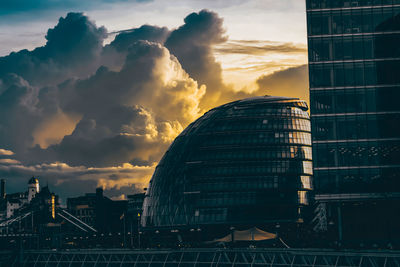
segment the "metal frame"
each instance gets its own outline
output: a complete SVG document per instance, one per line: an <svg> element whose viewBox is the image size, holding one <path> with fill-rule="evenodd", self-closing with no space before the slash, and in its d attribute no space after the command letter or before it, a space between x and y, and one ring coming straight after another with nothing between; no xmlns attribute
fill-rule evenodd
<svg viewBox="0 0 400 267"><path fill-rule="evenodd" d="M56 211L56 216L60 217L69 223L80 229L82 231L88 233L97 233L97 230L95 229L78 218L69 213L66 209L61 208L57 208ZM36 213L33 211L28 211L23 214L0 221L0 233L2 233L5 229L7 232L7 228L15 223L16 223L20 222L30 215Z"/></svg>
<svg viewBox="0 0 400 267"><path fill-rule="evenodd" d="M133 266L138 267L145 266L170 267L175 266L179 267L192 266L210 266L214 267L221 266L225 267L230 266L244 267L263 266L284 266L325 267L329 266L342 267L365 266L372 267L385 266L383 267L396 266L400 266L400 251L362 251L339 251L307 249L252 249L244 248L242 249L191 249L169 250L82 250L58 251L46 250L24 251L22 257L22 262L15 260L12 266L24 266L45 267L54 266L58 267L67 266Z"/></svg>

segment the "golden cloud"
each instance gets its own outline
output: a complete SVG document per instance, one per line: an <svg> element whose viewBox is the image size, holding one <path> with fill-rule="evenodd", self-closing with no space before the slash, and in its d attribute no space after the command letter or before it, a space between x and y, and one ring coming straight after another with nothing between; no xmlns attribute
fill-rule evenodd
<svg viewBox="0 0 400 267"><path fill-rule="evenodd" d="M14 153L14 152L10 150L2 149L0 149L0 155L10 156L15 154Z"/></svg>
<svg viewBox="0 0 400 267"><path fill-rule="evenodd" d="M303 44L287 43L269 41L255 40L229 40L228 42L217 45L214 49L215 53L220 54L232 54L255 55L259 56L262 55L276 53L280 54L297 53L307 53L307 46Z"/></svg>

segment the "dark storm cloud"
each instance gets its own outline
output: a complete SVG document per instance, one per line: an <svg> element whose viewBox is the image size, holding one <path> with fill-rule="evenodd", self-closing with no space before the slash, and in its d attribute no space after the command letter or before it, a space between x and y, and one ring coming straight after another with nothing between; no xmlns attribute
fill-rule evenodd
<svg viewBox="0 0 400 267"><path fill-rule="evenodd" d="M81 13L69 13L65 18L61 18L56 26L48 31L46 45L31 51L23 51L1 58L0 89L1 113L5 119L0 122L0 147L13 150L24 164L64 162L72 166L117 166L127 162L151 165L158 160L173 138L190 122L198 116L200 110L198 104L205 91L205 87L200 87L182 68L179 62L162 44L169 34L169 29L146 25L132 31L119 34L110 45L102 46L106 31L103 27L98 27ZM66 126L63 120L71 125L70 129L61 130L60 137L51 135ZM113 63L107 62L110 57L118 58ZM100 66L101 62L110 67Z"/></svg>
<svg viewBox="0 0 400 267"><path fill-rule="evenodd" d="M35 88L29 85L29 83L20 77L14 74L5 74L0 81L0 140L2 148L16 152L24 150L32 143L33 139L31 131L35 126L40 117L36 109L38 90Z"/></svg>
<svg viewBox="0 0 400 267"><path fill-rule="evenodd" d="M124 51L128 49L130 45L140 40L145 40L158 43L163 44L167 38L170 32L169 32L168 28L149 25L144 25L138 28L130 30L126 30L119 33L111 43L110 46L114 47L119 51Z"/></svg>
<svg viewBox="0 0 400 267"><path fill-rule="evenodd" d="M151 175L156 164L171 142L188 124L210 108L228 101L248 96L248 93L234 91L222 82L222 68L213 55L214 46L225 42L226 38L222 20L216 13L205 10L186 16L183 26L171 31L164 27L146 25L126 32L119 33L110 45L102 46L107 33L106 28L98 26L82 13L70 13L53 28L48 30L46 45L30 51L24 50L0 58L0 177L9 177L12 185L16 187L32 175L39 175L66 196L74 191L74 184L83 184L78 190L93 191L93 186L102 185L115 197L122 197L132 185L146 183ZM303 74L300 70L288 70L258 79L259 90L253 94L273 93L281 82L293 91L298 84L290 84L284 79L296 79Z"/></svg>
<svg viewBox="0 0 400 267"><path fill-rule="evenodd" d="M170 50L172 54L176 56L183 67L191 76L201 84L207 85L207 91L201 102L201 107L207 109L212 107L224 100L224 93L227 89L222 80L222 69L220 64L216 60L213 53L213 47L227 41L227 36L225 36L225 30L223 27L223 19L219 17L216 13L207 10L203 10L198 13L193 13L187 16L184 20L184 25L173 31L165 42L165 46Z"/></svg>
<svg viewBox="0 0 400 267"><path fill-rule="evenodd" d="M83 184L80 190L93 191L87 187L102 185L108 190L121 191L119 195L112 193L115 197L121 197L134 184L146 183L151 175L157 162L171 142L184 127L200 115L199 103L205 92L205 87L197 84L182 67L179 61L163 45L170 32L167 28L147 25L118 34L113 42L103 48L103 42L107 33L106 29L98 26L81 13L69 13L53 28L48 30L46 44L31 51L23 50L0 58L0 177L9 177L9 185L16 187L25 183L26 176L37 175L46 180L56 189L63 190L62 195L69 195L74 189L73 184Z"/></svg>
<svg viewBox="0 0 400 267"><path fill-rule="evenodd" d="M56 84L67 79L73 79L89 75L97 69L103 41L106 31L104 27L98 27L81 13L69 13L65 18L61 18L56 26L48 31L46 36L47 42L45 46L37 48L32 51L23 50L0 58L0 148L13 150L21 159L28 158L26 153L37 141L35 135L41 138L48 138L49 142L54 142L54 134L65 135L69 130L65 128L72 119L68 120L60 106L60 91ZM40 160L33 155L31 162L35 159ZM76 119L74 114L68 117ZM53 124L52 128L44 127Z"/></svg>
<svg viewBox="0 0 400 267"><path fill-rule="evenodd" d="M85 16L81 13L69 13L66 17L60 19L57 25L53 28L48 30L46 37L47 41L45 46L36 48L32 51L22 50L18 52L14 52L7 56L0 58L0 79L7 73L13 73L18 75L33 85L39 86L59 83L69 78L84 77L95 71L97 67L98 55L101 51L103 41L106 36L106 29L103 27L98 27Z"/></svg>
<svg viewBox="0 0 400 267"><path fill-rule="evenodd" d="M262 76L257 79L257 84L259 88L254 94L259 95L281 95L286 96L297 97L304 100L309 101L308 86L309 86L308 79L308 65L302 65L300 66L293 67L278 71L271 74Z"/></svg>
<svg viewBox="0 0 400 267"><path fill-rule="evenodd" d="M150 25L142 25L141 27L128 30L124 30L119 32L113 32L109 35L117 34L112 42L104 47L101 57L101 64L106 66L114 70L120 70L121 66L124 64L130 48L135 42L146 40L146 41L164 44L164 43L170 32L167 27L161 27Z"/></svg>
<svg viewBox="0 0 400 267"><path fill-rule="evenodd" d="M64 0L60 1L48 0L34 0L36 1L28 0L2 0L0 3L0 15L7 15L14 14L22 12L34 12L50 10L59 10L77 8L81 10L93 7L97 7L102 4L122 2L126 2L126 0L92 0L88 1L74 0ZM149 2L153 0L134 0L134 2Z"/></svg>
<svg viewBox="0 0 400 267"><path fill-rule="evenodd" d="M230 41L222 44L216 47L215 52L222 54L232 54L255 55L263 55L271 53L305 53L308 49L302 45L296 45L292 43L278 43L269 41L247 40L230 40Z"/></svg>
<svg viewBox="0 0 400 267"><path fill-rule="evenodd" d="M66 113L78 113L82 117L73 132L65 136L59 144L52 145L44 150L37 146L24 158L25 162L35 163L29 159L39 159L44 162L50 163L56 159L72 166L115 166L140 158L150 164L159 159L162 153L171 140L169 130L178 131L182 129L181 124L187 124L197 116L197 100L202 96L204 89L197 89L197 83L181 70L178 62L169 53L167 49L158 44L145 41L139 41L131 45L124 64L119 72L112 71L104 67L100 67L94 75L87 79L67 82L59 86L59 98L60 108ZM164 77L167 72L172 77Z"/></svg>

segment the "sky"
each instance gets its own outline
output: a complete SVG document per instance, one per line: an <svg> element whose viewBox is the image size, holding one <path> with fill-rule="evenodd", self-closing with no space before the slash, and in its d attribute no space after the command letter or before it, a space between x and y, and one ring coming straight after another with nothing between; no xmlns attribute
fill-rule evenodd
<svg viewBox="0 0 400 267"><path fill-rule="evenodd" d="M59 194L64 204L66 198L94 191L97 186L103 186L106 195L114 199L124 199L127 195L140 192L146 187L158 162L176 136L190 123L211 108L237 99L259 95L276 95L298 97L308 101L308 87L305 1L293 0L177 0L172 3L164 0L97 0L89 1L67 0L2 0L0 4L0 177L6 179L7 192L24 191L31 175L38 176L42 185L48 184L51 190Z"/></svg>

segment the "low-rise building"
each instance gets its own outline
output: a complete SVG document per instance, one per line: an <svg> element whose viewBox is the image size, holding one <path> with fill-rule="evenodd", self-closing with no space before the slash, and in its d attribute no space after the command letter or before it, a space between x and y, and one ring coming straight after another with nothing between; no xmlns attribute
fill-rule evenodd
<svg viewBox="0 0 400 267"><path fill-rule="evenodd" d="M36 196L39 193L40 187L38 178L33 177L28 180L28 190L24 192L19 192L10 194L6 194L5 189L5 180L3 179L1 180L0 213L0 219L10 218L17 214L15 212L31 202Z"/></svg>
<svg viewBox="0 0 400 267"><path fill-rule="evenodd" d="M119 232L123 231L124 223L124 219L127 213L127 207L128 201L124 200L114 201L103 195L103 188L97 188L95 193L88 193L83 196L67 199L67 208L70 213L79 219L101 232L105 232L109 233L114 232Z"/></svg>
<svg viewBox="0 0 400 267"><path fill-rule="evenodd" d="M128 200L128 206L127 211L129 223L130 230L131 232L135 232L139 231L140 218L143 210L143 203L145 195L145 193L140 193L136 194L130 195L127 196Z"/></svg>
<svg viewBox="0 0 400 267"><path fill-rule="evenodd" d="M71 214L78 218L87 224L94 227L95 225L95 220L96 212L95 214L96 202L96 194L94 193L87 193L83 196L81 196L73 198L68 198L67 201L67 208Z"/></svg>

